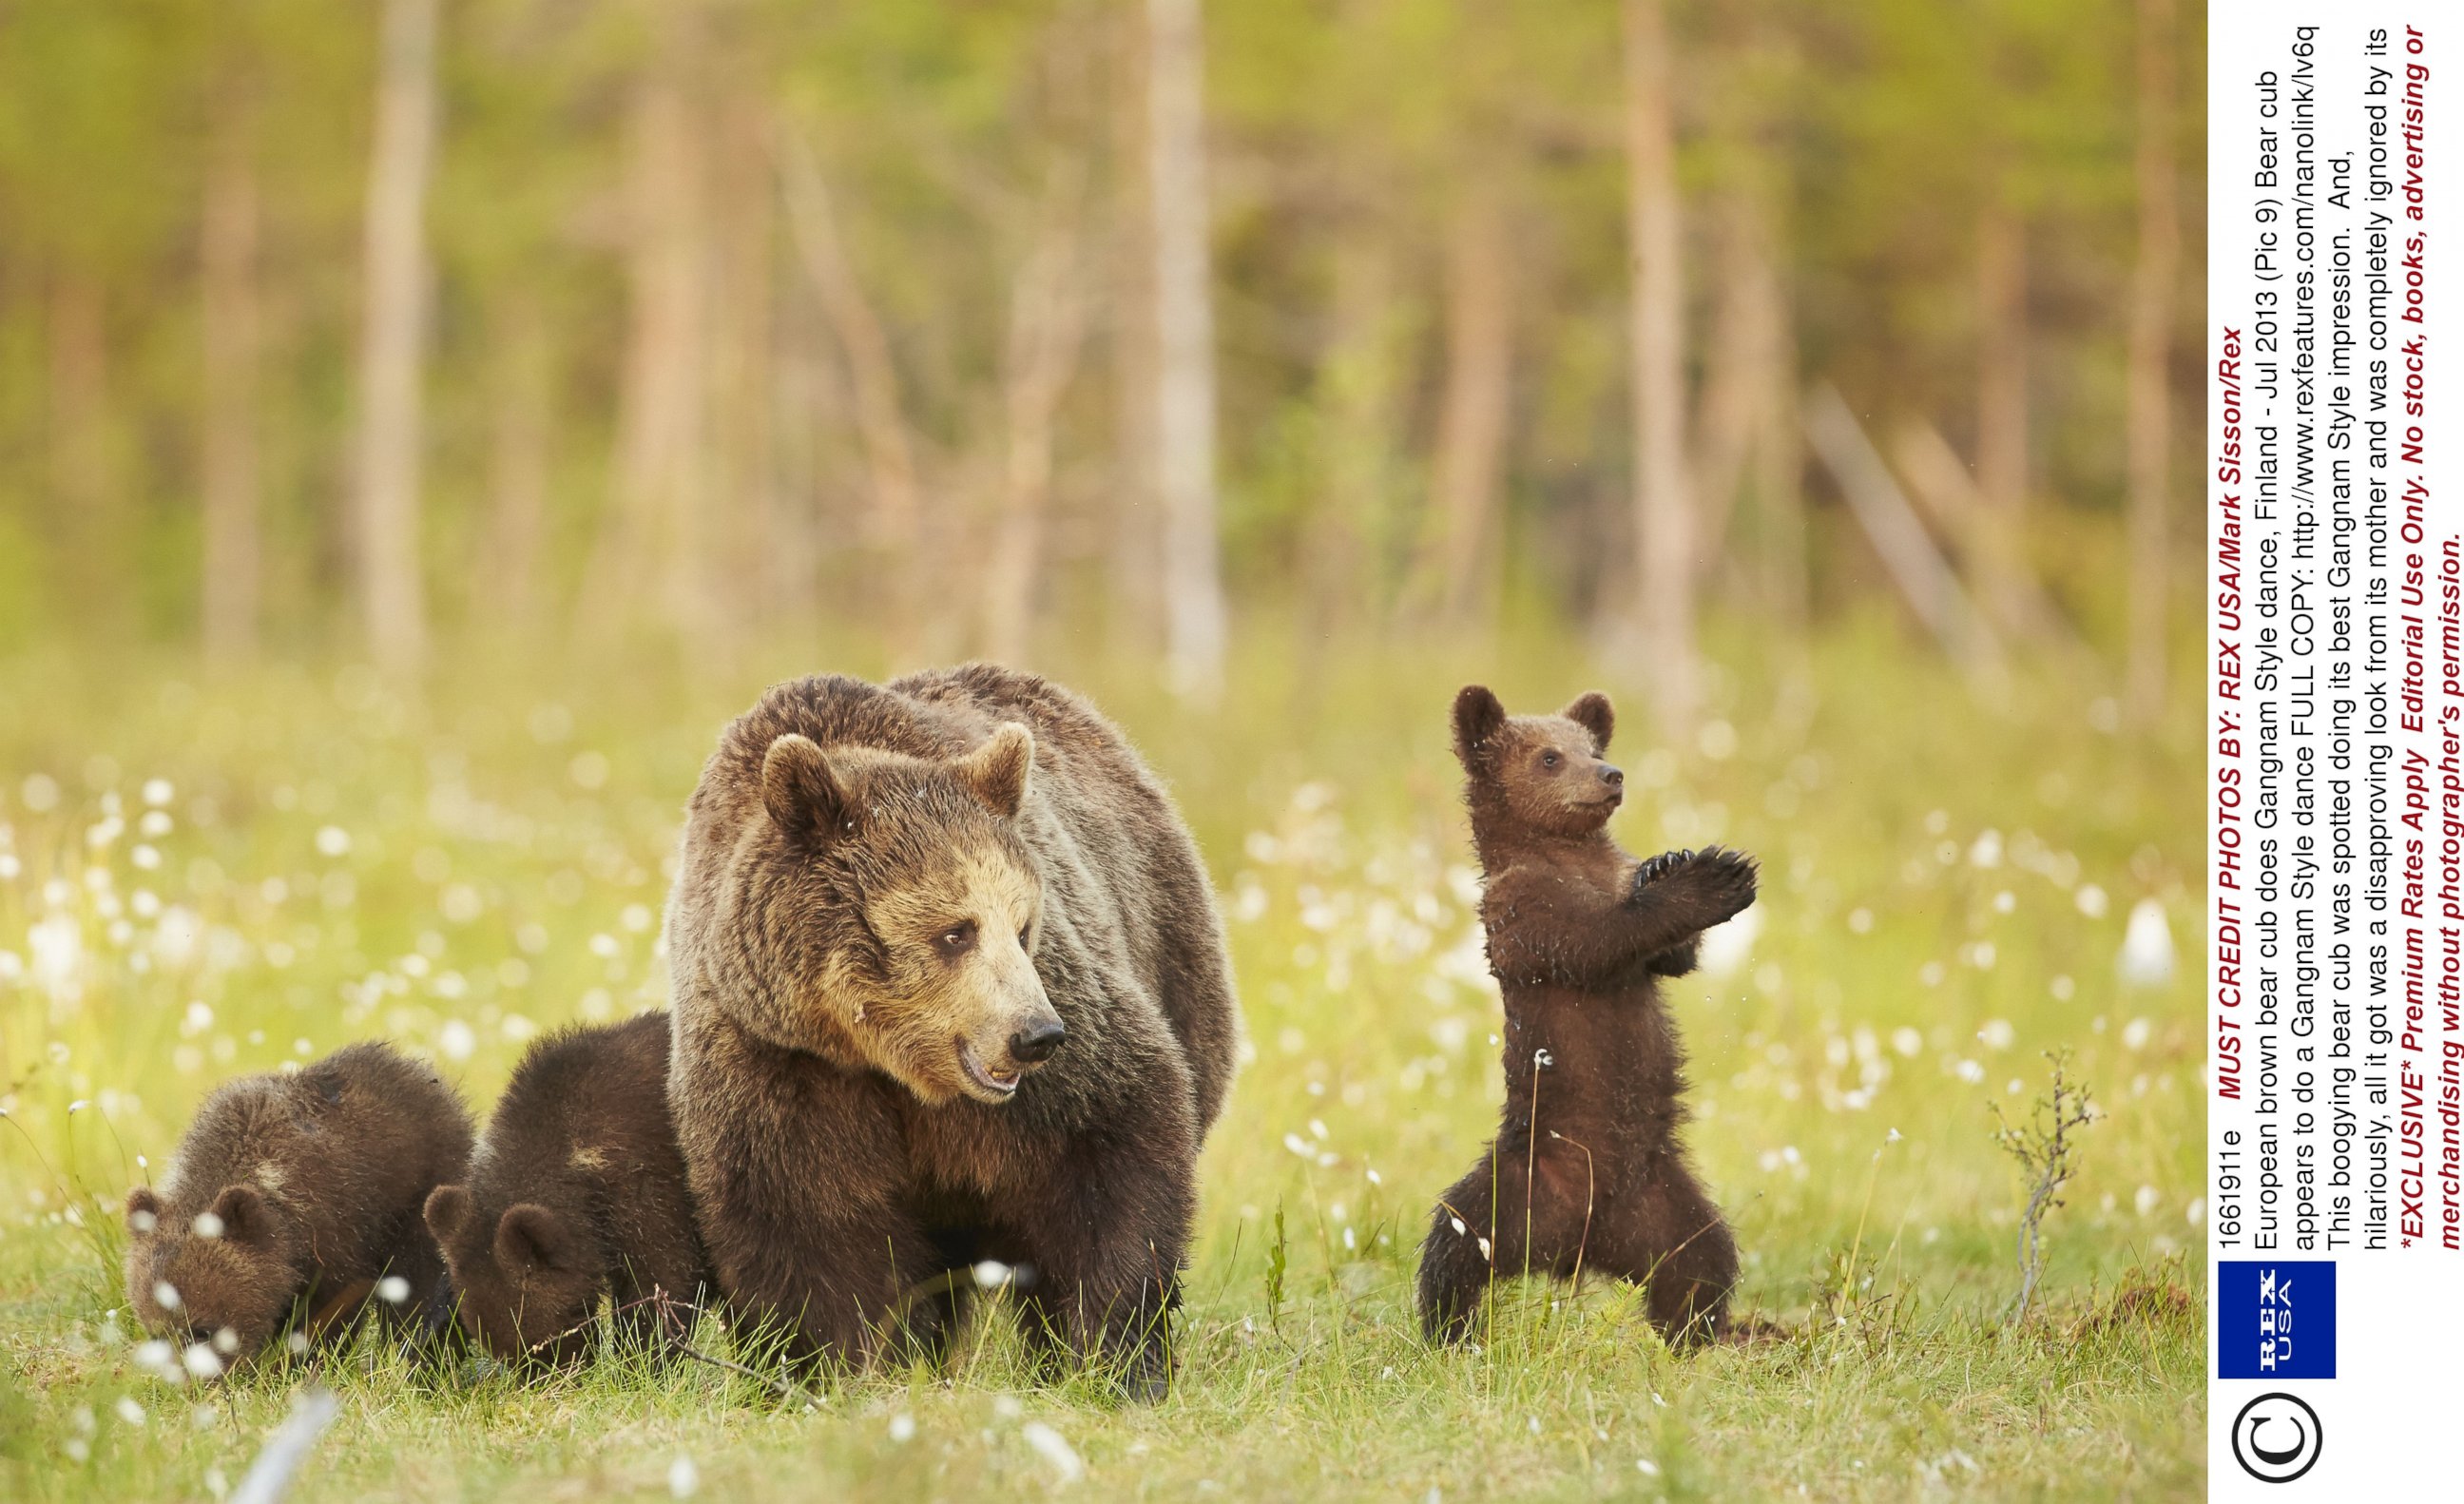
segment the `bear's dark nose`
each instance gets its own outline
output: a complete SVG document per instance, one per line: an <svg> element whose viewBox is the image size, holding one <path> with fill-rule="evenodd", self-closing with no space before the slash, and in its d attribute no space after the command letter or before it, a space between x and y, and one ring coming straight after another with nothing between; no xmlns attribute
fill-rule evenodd
<svg viewBox="0 0 2464 1504"><path fill-rule="evenodd" d="M1037 1063L1047 1059L1060 1048L1067 1036L1067 1027L1056 1017L1048 1017L1031 1024L1012 1036L1009 1042L1009 1052L1015 1060L1023 1063Z"/></svg>
<svg viewBox="0 0 2464 1504"><path fill-rule="evenodd" d="M1617 766L1603 763L1599 770L1600 779L1612 788L1621 788L1624 779L1624 773Z"/></svg>

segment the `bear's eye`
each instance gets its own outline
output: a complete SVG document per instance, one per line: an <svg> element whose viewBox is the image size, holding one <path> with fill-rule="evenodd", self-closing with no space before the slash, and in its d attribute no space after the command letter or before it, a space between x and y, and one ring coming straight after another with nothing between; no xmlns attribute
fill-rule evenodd
<svg viewBox="0 0 2464 1504"><path fill-rule="evenodd" d="M1031 926L1023 925L1018 932L1018 939L1021 949L1030 949Z"/></svg>
<svg viewBox="0 0 2464 1504"><path fill-rule="evenodd" d="M1552 749L1544 752L1540 760L1543 767L1553 770L1559 766L1562 761L1560 754Z"/></svg>
<svg viewBox="0 0 2464 1504"><path fill-rule="evenodd" d="M954 959L972 949L978 935L978 924L971 919L951 927L937 936L934 942L936 949L946 958Z"/></svg>

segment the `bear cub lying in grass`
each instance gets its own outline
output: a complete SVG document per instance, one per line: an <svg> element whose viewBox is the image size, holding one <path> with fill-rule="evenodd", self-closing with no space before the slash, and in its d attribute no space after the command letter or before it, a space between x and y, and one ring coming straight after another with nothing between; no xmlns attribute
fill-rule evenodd
<svg viewBox="0 0 2464 1504"><path fill-rule="evenodd" d="M569 1364L587 1357L597 1338L596 1308L602 1296L613 1298L618 1329L643 1343L684 1338L710 1276L667 1097L671 1039L670 1015L653 1011L613 1026L564 1030L534 1045L517 1067L473 1157L469 1183L440 1185L426 1199L425 1217L450 1266L464 1328L500 1360Z"/></svg>
<svg viewBox="0 0 2464 1504"><path fill-rule="evenodd" d="M220 1085L202 1104L158 1187L138 1185L126 1197L128 1296L139 1318L156 1337L189 1345L188 1367L209 1373L251 1358L279 1335L291 1333L295 1352L349 1330L371 1302L412 1337L426 1337L443 1318L444 1267L420 1215L422 1204L435 1185L464 1175L473 1138L464 1105L433 1070L375 1042L346 1048L297 1073L246 1075Z"/></svg>
<svg viewBox="0 0 2464 1504"><path fill-rule="evenodd" d="M1471 685L1456 698L1453 732L1485 883L1482 912L1490 964L1503 988L1506 1098L1498 1138L1435 1208L1419 1273L1419 1311L1430 1338L1453 1342L1466 1337L1489 1281L1531 1272L1565 1278L1591 1269L1647 1285L1649 1317L1672 1344L1719 1337L1738 1268L1734 1241L1675 1139L1684 1116L1682 1051L1656 980L1691 971L1700 935L1752 904L1757 877L1750 858L1716 848L1635 860L1617 846L1605 827L1622 800L1623 774L1603 761L1615 721L1608 698L1587 693L1556 716L1509 717L1490 690Z"/></svg>

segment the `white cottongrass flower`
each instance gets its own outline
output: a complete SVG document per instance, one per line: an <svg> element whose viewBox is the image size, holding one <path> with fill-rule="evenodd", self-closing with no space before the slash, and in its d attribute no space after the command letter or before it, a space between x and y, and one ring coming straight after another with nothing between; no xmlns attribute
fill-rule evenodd
<svg viewBox="0 0 2464 1504"><path fill-rule="evenodd" d="M470 1025L458 1018L447 1022L439 1031L438 1050L448 1058L458 1062L469 1059L475 1050L477 1037Z"/></svg>
<svg viewBox="0 0 2464 1504"><path fill-rule="evenodd" d="M667 1474L668 1487L671 1497L678 1499L689 1498L696 1493L699 1485L698 1470L691 1455L680 1453L671 1462Z"/></svg>
<svg viewBox="0 0 2464 1504"><path fill-rule="evenodd" d="M176 1287L166 1280L158 1280L153 1287L152 1294L157 1305L166 1310L177 1310L181 1308L182 1298Z"/></svg>
<svg viewBox="0 0 2464 1504"><path fill-rule="evenodd" d="M1314 1159L1316 1151L1296 1133L1287 1133L1284 1137L1284 1146L1290 1152L1306 1160Z"/></svg>
<svg viewBox="0 0 2464 1504"><path fill-rule="evenodd" d="M2171 980L2175 967L2174 944L2162 904L2152 897L2140 900L2131 911L2117 963L2120 978L2125 985L2153 987Z"/></svg>
<svg viewBox="0 0 2464 1504"><path fill-rule="evenodd" d="M190 1343L181 1354L182 1366L190 1377L200 1381L211 1380L223 1374L225 1365L221 1358L207 1343Z"/></svg>
<svg viewBox="0 0 2464 1504"><path fill-rule="evenodd" d="M156 777L147 780L143 785L142 796L143 803L150 807L159 807L168 805L174 797L175 789L171 782L165 778Z"/></svg>
<svg viewBox="0 0 2464 1504"><path fill-rule="evenodd" d="M197 1237L209 1240L219 1239L227 1229L224 1220L210 1209L198 1214L192 1221L192 1230Z"/></svg>
<svg viewBox="0 0 2464 1504"><path fill-rule="evenodd" d="M903 1444L913 1439L916 1431L916 1423L912 1415L902 1412L892 1417L889 1423L888 1433L893 1443Z"/></svg>
<svg viewBox="0 0 2464 1504"><path fill-rule="evenodd" d="M1061 1484L1074 1483L1085 1475L1085 1465L1074 1448L1053 1428L1040 1421L1029 1421L1021 1430L1022 1438L1040 1455L1053 1467Z"/></svg>
<svg viewBox="0 0 2464 1504"><path fill-rule="evenodd" d="M1475 1239L1485 1260L1490 1259L1492 1255L1492 1246L1490 1240L1484 1235Z"/></svg>
<svg viewBox="0 0 2464 1504"><path fill-rule="evenodd" d="M239 1339L234 1330L227 1325L217 1329L211 1339L211 1344L217 1352L227 1357L235 1355L239 1346Z"/></svg>
<svg viewBox="0 0 2464 1504"><path fill-rule="evenodd" d="M351 838L348 832L339 826L328 825L321 828L316 834L315 845L319 852L329 858L339 858L348 853L351 847Z"/></svg>
<svg viewBox="0 0 2464 1504"><path fill-rule="evenodd" d="M146 1419L146 1411L133 1397L122 1396L116 1402L115 1411L123 1423L133 1427L142 1427Z"/></svg>
<svg viewBox="0 0 2464 1504"><path fill-rule="evenodd" d="M2108 909L2108 896L2101 887L2093 883L2080 885L2074 895L2075 904L2081 915L2092 919L2103 918Z"/></svg>
<svg viewBox="0 0 2464 1504"><path fill-rule="evenodd" d="M2151 1184L2142 1184L2134 1194L2134 1209L2139 1216L2145 1217L2153 1211L2161 1199L2159 1191Z"/></svg>
<svg viewBox="0 0 2464 1504"><path fill-rule="evenodd" d="M1897 1127L1889 1129L1885 1139L1885 1143L1895 1143L1903 1140L1903 1136Z"/></svg>
<svg viewBox="0 0 2464 1504"><path fill-rule="evenodd" d="M1468 1231L1465 1222L1459 1216L1454 1216L1450 1218L1452 1229L1459 1235L1464 1235Z"/></svg>
<svg viewBox="0 0 2464 1504"><path fill-rule="evenodd" d="M999 1260L985 1259L974 1265L970 1273L979 1289L989 1290L1004 1287L1012 1281L1015 1272L1011 1266Z"/></svg>
<svg viewBox="0 0 2464 1504"><path fill-rule="evenodd" d="M1661 1474L1661 1470L1655 1462L1647 1458L1639 1458L1637 1462L1638 1471L1645 1476L1656 1477Z"/></svg>
<svg viewBox="0 0 2464 1504"><path fill-rule="evenodd" d="M400 1305L407 1301L410 1294L410 1286L407 1278L397 1275L390 1275L378 1282L375 1292L380 1298L392 1305Z"/></svg>

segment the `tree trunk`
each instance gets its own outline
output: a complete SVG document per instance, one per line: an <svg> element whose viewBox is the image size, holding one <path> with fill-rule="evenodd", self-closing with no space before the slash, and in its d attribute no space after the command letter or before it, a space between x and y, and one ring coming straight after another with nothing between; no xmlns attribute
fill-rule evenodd
<svg viewBox="0 0 2464 1504"><path fill-rule="evenodd" d="M487 552L474 572L483 591L480 614L501 630L515 633L533 627L540 617L540 571L551 453L553 415L553 364L546 326L536 295L525 286L501 298L495 321L491 421L490 518L485 531Z"/></svg>
<svg viewBox="0 0 2464 1504"><path fill-rule="evenodd" d="M260 321L257 300L258 194L252 142L241 106L226 99L218 103L201 218L200 255L204 368L202 630L205 652L217 661L246 658L256 649L260 611L260 488L257 433L257 369Z"/></svg>
<svg viewBox="0 0 2464 1504"><path fill-rule="evenodd" d="M2128 705L2143 724L2161 719L2167 695L2169 389L2167 371L2168 336L2179 254L2172 145L2175 69L2173 0L2139 0L2137 51L2138 131L2136 169L2139 215L2137 265L2134 270L2128 332L2126 440L2129 484L2129 614L2126 680Z"/></svg>
<svg viewBox="0 0 2464 1504"><path fill-rule="evenodd" d="M1437 430L1432 496L1435 516L1419 592L1445 621L1463 623L1491 607L1497 576L1498 500L1510 413L1513 350L1512 258L1496 184L1483 174L1468 182L1449 226L1445 258L1445 375Z"/></svg>
<svg viewBox="0 0 2464 1504"><path fill-rule="evenodd" d="M2025 542L2029 440L2027 321L2024 227L2014 210L1996 199L1980 218L1978 253L1979 345L1978 352L1977 482L1982 502L1973 519L1966 541L1978 589L1997 624L2015 640L2033 638L2041 625L2034 608Z"/></svg>
<svg viewBox="0 0 2464 1504"><path fill-rule="evenodd" d="M985 584L984 647L995 661L1018 662L1029 646L1036 586L1043 572L1046 513L1052 474L1055 420L1059 404L1075 370L1085 321L1085 300L1077 267L1077 191L1074 175L1065 170L1057 175L1038 239L1013 285L1004 369L1007 450L1001 494L1001 513Z"/></svg>
<svg viewBox="0 0 2464 1504"><path fill-rule="evenodd" d="M1628 171L1636 488L1637 585L1641 596L1639 621L1661 715L1671 727L1686 724L1695 706L1694 590L1696 530L1686 473L1680 208L1675 159L1671 70L1661 0L1624 0L1625 120Z"/></svg>
<svg viewBox="0 0 2464 1504"><path fill-rule="evenodd" d="M376 120L364 224L364 294L358 469L359 574L369 648L379 666L398 674L416 673L425 655L426 630L420 558L421 383L428 290L423 219L434 136L434 54L438 0L385 0Z"/></svg>
<svg viewBox="0 0 2464 1504"><path fill-rule="evenodd" d="M1157 468L1162 515L1167 679L1177 690L1205 701L1221 692L1226 630L1217 529L1215 375L1209 279L1209 232L1202 95L1203 47L1199 0L1149 0L1149 165L1157 341Z"/></svg>
<svg viewBox="0 0 2464 1504"><path fill-rule="evenodd" d="M894 656L905 652L916 630L913 580L922 541L922 504L909 428L905 420L888 335L863 292L840 237L830 192L810 145L793 128L781 129L781 184L800 257L825 311L845 363L869 479L873 542L885 563L886 610Z"/></svg>

